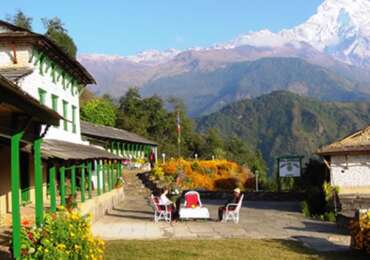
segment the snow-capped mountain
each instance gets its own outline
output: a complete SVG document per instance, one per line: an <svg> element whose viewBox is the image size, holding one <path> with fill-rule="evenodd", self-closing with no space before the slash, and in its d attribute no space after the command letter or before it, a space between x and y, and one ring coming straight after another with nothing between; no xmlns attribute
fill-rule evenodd
<svg viewBox="0 0 370 260"><path fill-rule="evenodd" d="M91 88L97 94L109 93L115 96L119 96L125 93L128 88L134 86L139 87L148 86L150 82L163 78L167 78L194 72L207 72L222 68L236 62L253 61L261 58L276 57L284 57L301 58L310 63L324 67L349 79L357 82L362 91L368 92L370 61L370 0L326 0L317 8L317 12L305 22L291 29L286 29L276 33L266 29L260 31L243 34L228 42L208 47L198 47L185 50L170 49L165 51L152 50L144 51L132 56L126 56L98 54L88 54L80 55L79 59L92 73L99 83Z"/></svg>
<svg viewBox="0 0 370 260"><path fill-rule="evenodd" d="M370 0L325 0L318 8L316 13L304 23L291 29L283 30L277 33L270 32L269 30L264 30L241 35L235 39L228 43L223 45L224 48L234 48L241 45L266 46L272 47L284 45L288 43L295 43L304 42L308 43L317 49L331 55L337 59L347 63L366 68L370 67Z"/></svg>
<svg viewBox="0 0 370 260"><path fill-rule="evenodd" d="M247 45L258 47L282 47L288 44L292 47L302 48L301 42L306 42L318 50L328 54L343 62L365 68L370 68L370 0L325 0L318 8L316 13L304 23L291 29L286 29L276 33L270 31L266 29L256 32L251 32L241 35L227 43L219 44L206 48L193 48L185 51L197 51L199 52L213 50L232 49L240 46ZM101 60L107 61L122 60L145 65L154 66L168 62L183 52L176 49L169 49L164 51L152 50L144 51L132 56L125 57L100 55ZM96 55L91 58L97 58L99 55Z"/></svg>

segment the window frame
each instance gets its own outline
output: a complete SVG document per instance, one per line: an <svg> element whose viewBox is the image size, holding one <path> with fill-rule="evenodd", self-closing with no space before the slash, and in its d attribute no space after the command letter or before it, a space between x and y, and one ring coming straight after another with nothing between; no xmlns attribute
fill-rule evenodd
<svg viewBox="0 0 370 260"><path fill-rule="evenodd" d="M63 121L64 127L62 128L66 131L68 131L68 124L67 120L68 116L68 106L69 102L65 100L61 101L63 102L63 111L64 123Z"/></svg>

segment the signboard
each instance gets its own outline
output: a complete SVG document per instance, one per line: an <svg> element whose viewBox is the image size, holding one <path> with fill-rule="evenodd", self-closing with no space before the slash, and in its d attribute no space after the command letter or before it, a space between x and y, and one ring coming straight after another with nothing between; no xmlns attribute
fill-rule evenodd
<svg viewBox="0 0 370 260"><path fill-rule="evenodd" d="M281 157L283 158L279 158L279 176L282 177L300 177L301 175L301 157L285 157L287 158Z"/></svg>

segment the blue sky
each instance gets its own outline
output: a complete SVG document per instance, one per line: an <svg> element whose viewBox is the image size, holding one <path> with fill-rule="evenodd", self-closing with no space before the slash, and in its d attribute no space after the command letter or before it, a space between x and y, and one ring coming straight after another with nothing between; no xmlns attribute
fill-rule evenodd
<svg viewBox="0 0 370 260"><path fill-rule="evenodd" d="M43 33L43 29L40 18L57 16L61 18L77 45L80 53L97 53L129 55L148 49L156 49L163 50L169 48L184 49L197 46L206 47L214 44L228 41L243 33L267 28L273 31L292 27L299 24L315 13L322 0L184 0L69 0L57 1L43 0L2 0L0 15L2 19L20 9L30 16L34 18L33 29Z"/></svg>

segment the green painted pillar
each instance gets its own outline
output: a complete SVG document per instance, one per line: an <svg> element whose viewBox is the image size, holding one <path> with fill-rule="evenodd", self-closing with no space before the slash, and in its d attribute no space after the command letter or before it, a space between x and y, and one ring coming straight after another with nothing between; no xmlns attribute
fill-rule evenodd
<svg viewBox="0 0 370 260"><path fill-rule="evenodd" d="M99 161L96 165L97 169L96 167L97 179L97 194L100 195L101 193L101 177L100 179L101 173L101 165Z"/></svg>
<svg viewBox="0 0 370 260"><path fill-rule="evenodd" d="M34 160L35 182L35 209L36 213L35 215L36 221L36 225L39 226L43 223L43 179L42 168L41 149L42 139L38 139L34 141L33 149L34 147Z"/></svg>
<svg viewBox="0 0 370 260"><path fill-rule="evenodd" d="M109 160L107 166L107 167L108 187L108 191L112 190L111 189L111 164L110 166L111 162Z"/></svg>
<svg viewBox="0 0 370 260"><path fill-rule="evenodd" d="M92 197L92 163L90 162L89 161L87 165L88 175L88 198L91 199Z"/></svg>
<svg viewBox="0 0 370 260"><path fill-rule="evenodd" d="M20 259L21 253L21 226L20 205L19 206L20 201L19 195L20 189L20 151L19 153L20 147L20 142L23 136L23 132L19 132L11 137L11 180L12 202L12 240L13 242L12 247L13 251L13 255L15 259Z"/></svg>
<svg viewBox="0 0 370 260"><path fill-rule="evenodd" d="M66 199L65 198L65 187L66 189L65 182L65 167L61 167L60 170L60 195L61 199L60 204L63 206L65 206Z"/></svg>
<svg viewBox="0 0 370 260"><path fill-rule="evenodd" d="M72 165L71 170L71 194L74 196L76 193L76 166L74 165Z"/></svg>
<svg viewBox="0 0 370 260"><path fill-rule="evenodd" d="M110 144L111 153L115 154L114 145L115 141L112 141Z"/></svg>
<svg viewBox="0 0 370 260"><path fill-rule="evenodd" d="M81 202L84 202L85 200L85 164L82 164L81 167L81 175L80 190L81 198Z"/></svg>
<svg viewBox="0 0 370 260"><path fill-rule="evenodd" d="M103 185L103 193L107 192L106 191L106 165L104 161L103 160L102 169L102 177L103 181L102 179Z"/></svg>
<svg viewBox="0 0 370 260"><path fill-rule="evenodd" d="M56 169L55 167L51 167L49 170L50 189L50 204L51 210L52 212L56 212L56 176Z"/></svg>

